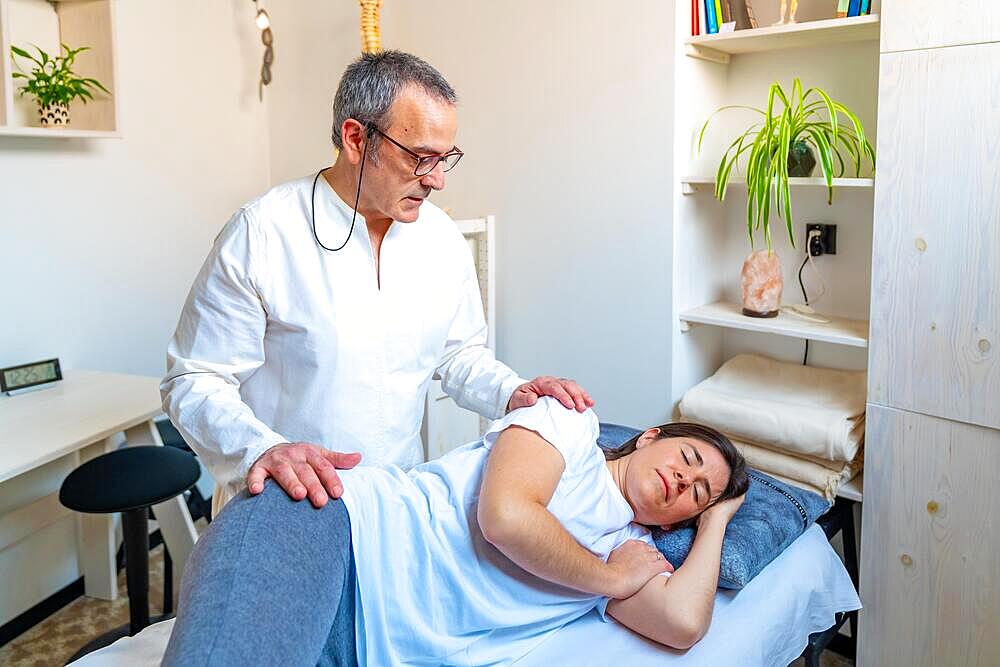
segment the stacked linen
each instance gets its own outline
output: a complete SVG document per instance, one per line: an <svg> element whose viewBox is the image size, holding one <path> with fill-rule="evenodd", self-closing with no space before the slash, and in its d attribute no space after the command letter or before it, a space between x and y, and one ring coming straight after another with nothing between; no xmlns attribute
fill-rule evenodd
<svg viewBox="0 0 1000 667"><path fill-rule="evenodd" d="M682 420L704 423L724 432L742 452L751 466L786 481L819 493L832 501L840 485L849 480L862 468L866 390L866 372L817 368L779 361L756 355L743 354L730 359L711 377L689 390L682 399L679 407Z"/></svg>

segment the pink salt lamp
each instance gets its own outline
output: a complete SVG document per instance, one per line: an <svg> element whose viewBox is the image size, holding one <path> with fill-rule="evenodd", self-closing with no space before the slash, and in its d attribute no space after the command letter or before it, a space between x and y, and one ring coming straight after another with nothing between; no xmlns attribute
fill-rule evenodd
<svg viewBox="0 0 1000 667"><path fill-rule="evenodd" d="M783 287L783 281L779 256L774 251L758 250L749 255L743 264L741 274L742 312L745 316L764 318L776 317L779 312Z"/></svg>

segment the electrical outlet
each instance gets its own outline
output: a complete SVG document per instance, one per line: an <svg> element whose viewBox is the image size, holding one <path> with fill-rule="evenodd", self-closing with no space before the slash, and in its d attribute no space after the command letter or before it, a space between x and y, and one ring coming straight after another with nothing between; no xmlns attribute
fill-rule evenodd
<svg viewBox="0 0 1000 667"><path fill-rule="evenodd" d="M816 257L826 254L836 254L836 225L832 224L811 223L806 225L806 240L808 252L811 256ZM810 239L810 233L814 230L819 230L820 236Z"/></svg>

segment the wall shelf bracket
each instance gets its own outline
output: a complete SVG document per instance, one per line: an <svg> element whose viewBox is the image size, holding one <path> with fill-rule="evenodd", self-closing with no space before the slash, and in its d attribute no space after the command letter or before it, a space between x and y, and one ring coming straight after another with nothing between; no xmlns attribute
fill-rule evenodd
<svg viewBox="0 0 1000 667"><path fill-rule="evenodd" d="M728 65L730 61L730 54L707 47L694 44L685 44L685 53L687 56L704 60L720 64Z"/></svg>

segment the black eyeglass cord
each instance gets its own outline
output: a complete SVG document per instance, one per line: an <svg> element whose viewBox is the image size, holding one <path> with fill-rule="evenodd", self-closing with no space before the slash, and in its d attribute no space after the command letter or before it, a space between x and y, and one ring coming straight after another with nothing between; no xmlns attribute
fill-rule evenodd
<svg viewBox="0 0 1000 667"><path fill-rule="evenodd" d="M344 242L337 248L331 248L324 245L319 239L316 231L315 212L315 190L319 179L322 174L327 168L321 169L315 176L312 186L310 206L311 229L315 240L319 246L328 251L332 252L336 252L344 248L353 234L353 230L355 225L363 178L363 174L368 150L368 146L366 141L363 150L363 156L359 176L354 208L350 230L348 235Z"/></svg>

